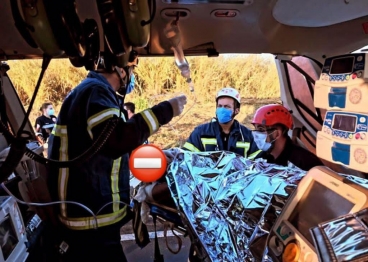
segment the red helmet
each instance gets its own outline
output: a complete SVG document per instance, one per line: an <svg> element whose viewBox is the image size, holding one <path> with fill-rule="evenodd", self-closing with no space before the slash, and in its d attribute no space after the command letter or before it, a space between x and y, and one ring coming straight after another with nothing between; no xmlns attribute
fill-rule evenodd
<svg viewBox="0 0 368 262"><path fill-rule="evenodd" d="M282 124L286 126L287 128L292 129L293 125L293 122L292 117L288 109L283 106L279 104L269 104L271 105L266 105L259 108L255 113L253 117L252 124L256 124L270 126L277 124Z"/></svg>

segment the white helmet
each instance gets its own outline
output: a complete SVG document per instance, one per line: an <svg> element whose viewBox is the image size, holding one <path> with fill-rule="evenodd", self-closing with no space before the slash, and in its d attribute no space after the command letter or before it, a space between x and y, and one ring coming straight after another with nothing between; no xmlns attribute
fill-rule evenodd
<svg viewBox="0 0 368 262"><path fill-rule="evenodd" d="M224 87L218 92L216 97L216 101L221 97L230 97L234 99L240 104L241 102L240 93L235 89L231 87Z"/></svg>

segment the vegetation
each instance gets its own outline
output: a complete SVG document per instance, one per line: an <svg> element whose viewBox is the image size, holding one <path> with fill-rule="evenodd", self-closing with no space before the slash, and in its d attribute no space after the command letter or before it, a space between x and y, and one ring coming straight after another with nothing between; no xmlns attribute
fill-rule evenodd
<svg viewBox="0 0 368 262"><path fill-rule="evenodd" d="M249 120L259 104L265 104L279 99L279 85L276 67L272 55L228 55L215 58L199 57L188 57L191 68L191 76L195 86L195 91L191 93L186 82L175 65L173 57L163 58L140 58L139 65L135 70L136 84L134 92L126 97L126 101L135 102L138 112L159 102L173 97L181 93L188 94L188 102L183 115L173 120L171 124L163 128L148 140L162 147L181 144L191 132L195 126L209 120L214 116L214 98L216 93L221 87L230 86L237 88L240 92L244 102L237 120L249 125ZM70 90L86 77L87 71L83 68L74 68L67 59L52 60L45 74L32 113L31 120L33 124L35 118L40 115L39 108L43 102L51 101L58 112L64 98ZM9 61L10 69L9 74L25 108L27 109L40 73L41 60L24 60L22 61Z"/></svg>

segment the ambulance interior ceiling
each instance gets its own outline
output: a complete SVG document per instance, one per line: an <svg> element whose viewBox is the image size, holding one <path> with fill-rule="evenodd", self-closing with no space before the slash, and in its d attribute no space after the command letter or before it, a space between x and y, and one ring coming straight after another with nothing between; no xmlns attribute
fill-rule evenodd
<svg viewBox="0 0 368 262"><path fill-rule="evenodd" d="M156 13L151 28L151 35L150 42L146 48L138 50L142 56L166 56L172 53L163 33L164 26L174 19L177 11L181 11L179 24L182 35L182 42L186 55L208 55L208 50L213 50L220 53L264 53L302 55L310 56L323 62L323 56L327 57L356 50L368 44L368 29L364 30L364 23L368 23L368 0L362 0L265 0L156 0ZM0 59L13 59L36 58L42 56L42 51L31 47L24 41L16 29L12 16L10 1L4 0L0 2ZM76 5L81 21L87 18L94 18L98 23L102 33L102 30L95 0L76 0ZM104 38L101 35L101 44Z"/></svg>

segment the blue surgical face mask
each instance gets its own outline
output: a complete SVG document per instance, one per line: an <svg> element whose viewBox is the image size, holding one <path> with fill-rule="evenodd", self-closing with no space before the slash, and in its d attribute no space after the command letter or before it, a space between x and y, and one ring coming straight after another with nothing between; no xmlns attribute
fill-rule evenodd
<svg viewBox="0 0 368 262"><path fill-rule="evenodd" d="M48 109L47 112L49 116L54 115L54 110L52 109Z"/></svg>
<svg viewBox="0 0 368 262"><path fill-rule="evenodd" d="M275 140L274 140L271 142L266 142L267 138L269 134L267 132L253 131L253 133L254 141L259 149L263 151L267 151L271 148L272 144ZM273 133L272 131L271 135Z"/></svg>
<svg viewBox="0 0 368 262"><path fill-rule="evenodd" d="M135 85L135 78L134 74L131 74L130 81L130 82L127 87L126 94L127 94L131 93L134 89Z"/></svg>
<svg viewBox="0 0 368 262"><path fill-rule="evenodd" d="M218 120L220 124L225 124L231 121L232 119L233 111L230 109L229 109L222 107L218 107L216 110L216 115Z"/></svg>

